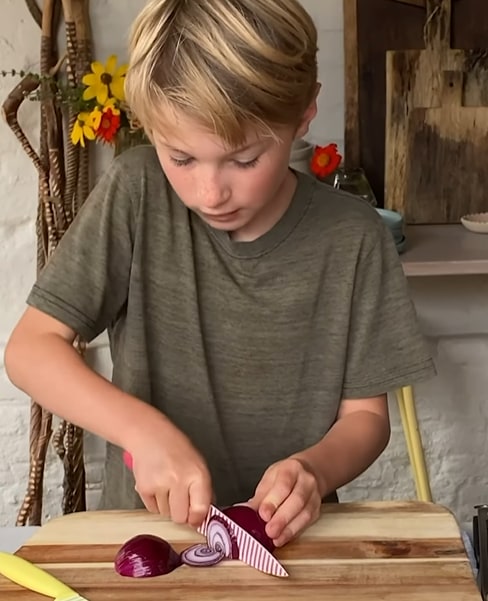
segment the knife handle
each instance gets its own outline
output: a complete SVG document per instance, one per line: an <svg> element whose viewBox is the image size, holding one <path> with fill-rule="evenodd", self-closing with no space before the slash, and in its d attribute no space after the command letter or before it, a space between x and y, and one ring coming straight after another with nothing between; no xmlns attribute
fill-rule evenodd
<svg viewBox="0 0 488 601"><path fill-rule="evenodd" d="M17 555L5 552L0 552L0 574L21 586L40 594L57 599L57 598L79 597L76 592L49 573Z"/></svg>
<svg viewBox="0 0 488 601"><path fill-rule="evenodd" d="M124 463L129 470L132 470L133 465L133 461L132 456L129 452L124 450L123 453L123 459Z"/></svg>

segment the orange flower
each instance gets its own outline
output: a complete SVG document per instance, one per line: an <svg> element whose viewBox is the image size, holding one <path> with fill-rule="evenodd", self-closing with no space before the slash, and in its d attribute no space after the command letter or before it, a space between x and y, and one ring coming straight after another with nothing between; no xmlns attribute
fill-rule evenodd
<svg viewBox="0 0 488 601"><path fill-rule="evenodd" d="M96 135L100 138L106 142L111 143L120 125L120 114L115 114L112 109L109 107L104 109L101 116L100 121L96 130Z"/></svg>
<svg viewBox="0 0 488 601"><path fill-rule="evenodd" d="M337 144L333 143L324 146L316 146L311 161L311 170L313 174L320 178L324 178L333 173L340 164L342 157L337 150Z"/></svg>

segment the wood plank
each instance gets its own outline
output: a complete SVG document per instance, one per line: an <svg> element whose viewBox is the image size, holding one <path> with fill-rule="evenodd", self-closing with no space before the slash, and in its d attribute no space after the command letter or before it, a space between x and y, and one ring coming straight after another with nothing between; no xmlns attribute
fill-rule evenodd
<svg viewBox="0 0 488 601"><path fill-rule="evenodd" d="M350 0L343 0L344 28L344 50L345 72L345 124L344 143L347 150L344 157L344 164L347 169L353 169L361 167L361 136L359 120L359 66L357 3Z"/></svg>
<svg viewBox="0 0 488 601"><path fill-rule="evenodd" d="M345 158L358 144L360 149L359 166L363 167L380 206L384 204L385 116L386 103L385 88L385 54L388 49L423 48L423 42L418 9L413 7L388 0L344 0L344 38L349 39L357 33L357 44L345 44L345 63L350 64L357 60L357 70L346 71L345 98L345 105L350 107L357 101L357 123L348 123L354 116L352 109L346 117L346 133L348 126L350 135L345 137ZM378 26L381 22L381 35L370 35ZM356 57L349 57L348 52L357 53ZM352 138L355 131L357 138Z"/></svg>
<svg viewBox="0 0 488 601"><path fill-rule="evenodd" d="M324 575L324 564L318 560L303 569L303 561L287 561L283 563L295 585L306 586L332 585L340 583L346 586L355 586L370 582L378 586L439 585L445 584L446 580L453 579L462 584L471 584L472 577L460 562L443 562L441 570L438 560L412 562L410 561L397 562L392 570L390 561L352 562L328 562ZM226 561L213 567L199 569L183 566L164 576L144 580L145 589L158 588L162 591L180 586L196 587L202 585L202 576L210 582L216 582L217 586L228 585L237 586L251 583L274 590L283 580L267 576L237 561ZM110 563L80 565L74 564L47 564L42 566L56 577L69 581L72 587L80 590L87 585L88 578L91 586L99 588L109 587L115 590L123 586L138 586L136 579L119 576ZM5 580L0 582L0 594Z"/></svg>
<svg viewBox="0 0 488 601"><path fill-rule="evenodd" d="M404 538L406 527L410 538L421 539L430 539L457 538L459 534L458 526L450 511L437 504L425 502L406 503L384 502L372 502L370 503L352 503L326 504L322 506L321 519L311 526L295 541L289 544L301 544L306 541L336 538L355 541L382 538L395 541ZM175 524L169 520L141 509L130 511L79 512L52 519L36 532L29 540L27 546L69 544L90 545L102 542L106 544L117 544L141 532L141 527L146 532L174 541L200 542L203 538L200 534L188 527Z"/></svg>
<svg viewBox="0 0 488 601"><path fill-rule="evenodd" d="M98 589L92 586L83 587L79 592L89 601L242 601L324 601L328 600L339 601L349 601L353 600L372 601L480 601L480 594L474 594L469 585L426 585L419 589L415 584L399 588L388 586L376 586L365 583L355 587L351 586L345 587L341 584L326 586L322 584L294 590L282 584L276 585L270 590L259 585L254 585L236 588L201 585L196 589L185 586L164 591L164 598L160 587L152 588L145 583L133 583L129 586L123 585L115 590L110 588ZM8 596L0 597L4 601L45 601L46 597L23 591Z"/></svg>
<svg viewBox="0 0 488 601"><path fill-rule="evenodd" d="M441 107L425 109L412 109L407 120L408 126L405 154L407 168L405 173L404 188L401 198L406 222L419 224L428 223L433 224L458 223L463 215L488 210L486 160L488 153L488 107L471 107L461 106L463 82L463 72L446 72L446 92Z"/></svg>
<svg viewBox="0 0 488 601"><path fill-rule="evenodd" d="M350 540L327 537L327 547L324 547L322 539L308 540L299 543L292 543L281 549L276 550L275 555L280 561L285 561L306 558L311 561L316 559L325 560L399 558L421 559L445 557L465 559L465 551L461 540L457 540L451 538L425 539L400 539L393 541L380 539L359 541L352 546ZM39 545L25 546L18 550L18 555L35 563L43 564L64 563L95 563L112 562L120 546L120 544L89 544L82 546L78 544ZM180 552L192 545L195 541L173 541L172 545L176 551Z"/></svg>

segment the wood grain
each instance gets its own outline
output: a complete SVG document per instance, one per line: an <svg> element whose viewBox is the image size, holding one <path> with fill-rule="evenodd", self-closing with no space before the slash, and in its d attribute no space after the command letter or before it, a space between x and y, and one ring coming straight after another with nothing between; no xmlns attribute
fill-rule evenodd
<svg viewBox="0 0 488 601"><path fill-rule="evenodd" d="M427 0L425 36L426 50L395 51L387 52L386 75L385 207L402 213L407 223L414 224L455 223L466 213L486 210L484 184L485 180L480 151L486 151L482 138L486 133L483 123L488 117L488 64L485 51L451 49L451 0ZM456 72L463 78L457 86L454 103L447 103L444 82L444 72ZM473 141L471 135L480 126L482 134Z"/></svg>
<svg viewBox="0 0 488 601"><path fill-rule="evenodd" d="M358 143L352 135L345 138L345 157L349 151L349 144L360 146L359 164L364 168L380 206L384 206L385 183L386 79L386 52L394 50L421 50L425 48L423 32L426 13L426 9L396 0L352 0L344 3L344 35L347 36L347 14L356 15L356 21L352 21L354 29L357 33L357 44L345 45L345 52L349 46L357 55L357 79L349 82L351 75L347 75L345 86L346 106L348 94L355 90L354 94L358 96L358 115L355 129L358 133ZM488 2L484 0L455 0L452 5L451 47L467 51L467 70L472 74L466 82L464 103L470 106L486 106L486 87L488 80L480 87L480 76L472 65L479 65L478 69L485 71L488 23ZM476 99L476 93L481 94L482 102ZM345 56L346 65L349 59Z"/></svg>
<svg viewBox="0 0 488 601"><path fill-rule="evenodd" d="M184 566L165 576L142 580L119 577L113 567L113 559L119 547L132 536L142 533L152 533L167 539L177 549L204 539L190 528L175 525L165 519L140 511L85 512L68 515L48 522L17 553L38 564L71 586L90 601L236 601L293 600L322 601L328 599L347 601L360 599L368 601L472 601L480 599L464 549L456 521L448 510L439 505L419 502L377 502L325 505L320 519L296 540L275 553L291 576L285 580L263 574L238 561L225 561L212 568L191 568ZM28 592L0 577L0 601L41 601L42 597Z"/></svg>
<svg viewBox="0 0 488 601"><path fill-rule="evenodd" d="M395 0L404 4L407 4L419 7L425 7L426 3L426 0Z"/></svg>
<svg viewBox="0 0 488 601"><path fill-rule="evenodd" d="M486 161L488 154L488 107L461 107L463 76L462 72L445 72L445 93L440 107L427 109L414 109L409 118L407 149L408 164L404 202L410 222L419 223L454 223L459 221L461 216L467 213L475 213L488 209Z"/></svg>
<svg viewBox="0 0 488 601"><path fill-rule="evenodd" d="M347 0L343 0L344 28L344 49L345 71L345 122L344 143L347 150L344 157L344 164L347 169L353 169L361 167L360 160L361 137L359 123L359 82L357 12L357 5L355 1Z"/></svg>

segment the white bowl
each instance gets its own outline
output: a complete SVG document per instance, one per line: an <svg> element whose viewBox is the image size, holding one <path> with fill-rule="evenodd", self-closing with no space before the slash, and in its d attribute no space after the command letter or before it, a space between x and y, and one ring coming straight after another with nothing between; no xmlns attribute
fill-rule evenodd
<svg viewBox="0 0 488 601"><path fill-rule="evenodd" d="M478 213L465 215L461 217L461 221L462 225L472 232L481 233L488 233L488 212Z"/></svg>

